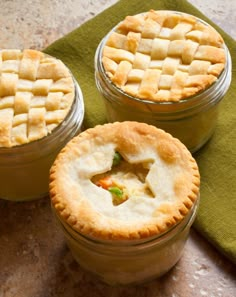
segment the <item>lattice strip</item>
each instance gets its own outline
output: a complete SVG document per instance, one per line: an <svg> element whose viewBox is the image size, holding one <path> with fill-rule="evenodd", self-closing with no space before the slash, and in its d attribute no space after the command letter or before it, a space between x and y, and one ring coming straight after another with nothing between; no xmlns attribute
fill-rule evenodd
<svg viewBox="0 0 236 297"><path fill-rule="evenodd" d="M46 111L45 108L31 108L29 112L28 121L28 127L29 127L28 131L28 135L29 141L37 140L40 137L41 138L47 135L47 131L45 119L45 115Z"/></svg>
<svg viewBox="0 0 236 297"><path fill-rule="evenodd" d="M60 104L63 96L63 92L49 92L46 99L45 106L48 111L51 111L60 109Z"/></svg>
<svg viewBox="0 0 236 297"><path fill-rule="evenodd" d="M20 64L19 71L19 76L24 79L33 80L33 81L36 80L37 72L38 67L40 63L40 60L43 54L41 52L33 51L24 51L23 53L23 57Z"/></svg>
<svg viewBox="0 0 236 297"><path fill-rule="evenodd" d="M130 61L128 62L133 62L134 58L134 55L132 53L128 52L125 50L121 49L117 49L106 46L104 48L104 53L103 51L104 56L105 56L115 61L115 62L119 62L125 60Z"/></svg>
<svg viewBox="0 0 236 297"><path fill-rule="evenodd" d="M199 46L197 51L195 55L195 59L197 59L209 61L212 63L224 63L225 61L225 54L223 49L219 49L215 47L206 45L202 45L200 46Z"/></svg>
<svg viewBox="0 0 236 297"><path fill-rule="evenodd" d="M14 73L18 73L19 71L19 69L20 61L16 60L6 60L8 61L3 61L1 66L0 66L2 70L2 72Z"/></svg>
<svg viewBox="0 0 236 297"><path fill-rule="evenodd" d="M16 92L18 79L18 75L13 73L2 73L0 79L0 96L3 97L7 96L11 96L15 95Z"/></svg>
<svg viewBox="0 0 236 297"><path fill-rule="evenodd" d="M51 79L39 79L33 84L32 93L36 96L41 95L46 96L48 94L51 87L53 83L53 80Z"/></svg>
<svg viewBox="0 0 236 297"><path fill-rule="evenodd" d="M141 39L141 34L139 33L133 32L129 32L127 35L126 41L125 41L124 45L124 49L125 49L131 52L132 53L136 53L137 49L139 45L139 43Z"/></svg>
<svg viewBox="0 0 236 297"><path fill-rule="evenodd" d="M142 38L148 38L152 39L159 35L161 28L160 24L150 18L150 19L148 18L144 24L144 25L142 29Z"/></svg>
<svg viewBox="0 0 236 297"><path fill-rule="evenodd" d="M16 115L15 114L12 125L11 137L11 141L13 145L18 145L22 143L26 143L29 141L28 138L28 128L27 124L28 118L28 114L22 114L24 113Z"/></svg>
<svg viewBox="0 0 236 297"><path fill-rule="evenodd" d="M159 70L150 69L146 71L143 77L143 79L140 86L139 93L140 98L145 98L150 97L148 98L153 98L155 93L157 92L158 88L159 81L160 77L160 70Z"/></svg>
<svg viewBox="0 0 236 297"><path fill-rule="evenodd" d="M208 73L208 70L211 64L209 61L194 60L190 65L189 70L189 75L193 75L206 74Z"/></svg>
<svg viewBox="0 0 236 297"><path fill-rule="evenodd" d="M162 74L174 75L177 70L178 66L180 62L180 59L170 58L166 58L163 63L162 68Z"/></svg>
<svg viewBox="0 0 236 297"><path fill-rule="evenodd" d="M0 110L0 136L1 134L0 141L0 146L9 147L11 146L11 134L12 124L14 112L12 108L5 108L7 109Z"/></svg>
<svg viewBox="0 0 236 297"><path fill-rule="evenodd" d="M152 60L165 59L167 57L170 41L168 40L164 40L157 38L156 37L153 41L151 53L151 58Z"/></svg>
<svg viewBox="0 0 236 297"><path fill-rule="evenodd" d="M137 51L144 54L148 54L150 55L152 49L152 45L153 41L152 39L141 39L137 50L139 50Z"/></svg>
<svg viewBox="0 0 236 297"><path fill-rule="evenodd" d="M189 64L193 61L194 57L195 54L199 46L199 44L193 41L189 40L188 39L185 43L182 54L182 63L185 64Z"/></svg>
<svg viewBox="0 0 236 297"><path fill-rule="evenodd" d="M171 32L170 36L170 40L185 40L185 36L187 32L188 33L192 28L192 24L187 23L183 22L184 23L179 23L175 26Z"/></svg>
<svg viewBox="0 0 236 297"><path fill-rule="evenodd" d="M16 92L14 104L14 111L15 115L19 114L28 113L30 108L30 102L32 97L32 93L30 92Z"/></svg>
<svg viewBox="0 0 236 297"><path fill-rule="evenodd" d="M113 78L113 81L119 86L124 86L128 79L128 75L130 71L132 68L132 64L126 61L122 61L119 65L115 74Z"/></svg>
<svg viewBox="0 0 236 297"><path fill-rule="evenodd" d="M140 53L137 52L135 56L134 62L133 63L133 67L136 69L143 69L143 70L147 69L150 63L151 58L149 57L151 56Z"/></svg>

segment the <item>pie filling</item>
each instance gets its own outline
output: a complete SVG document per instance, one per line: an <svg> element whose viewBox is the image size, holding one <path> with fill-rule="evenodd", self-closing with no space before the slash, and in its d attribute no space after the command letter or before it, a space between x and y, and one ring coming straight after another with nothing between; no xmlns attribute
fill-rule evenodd
<svg viewBox="0 0 236 297"><path fill-rule="evenodd" d="M121 155L117 152L115 152L113 160L112 168L108 172L96 175L92 178L92 182L99 187L101 187L111 193L112 201L115 206L123 203L133 196L137 197L154 198L155 196L150 187L146 178L148 174L150 167L150 163L145 163L131 164L124 160Z"/></svg>
<svg viewBox="0 0 236 297"><path fill-rule="evenodd" d="M165 216L165 212L161 211L163 206L170 207L179 200L181 195L178 190L182 188L182 180L186 173L184 169L176 163L167 163L157 154L153 154L147 149L147 156L139 155L135 159L125 154L121 150L119 154L112 144L107 144L103 146L103 152L99 148L99 152L96 150L88 156L81 156L78 160L80 167L79 171L73 174L74 184L77 190L88 203L93 210L103 216L109 218L117 219L121 221L138 221L141 219L145 221L155 217ZM184 182L187 186L190 181L186 177Z"/></svg>

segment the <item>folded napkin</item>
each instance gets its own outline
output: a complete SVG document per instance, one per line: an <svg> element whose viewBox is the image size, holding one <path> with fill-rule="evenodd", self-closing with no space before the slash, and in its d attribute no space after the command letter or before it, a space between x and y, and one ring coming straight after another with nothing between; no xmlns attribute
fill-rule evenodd
<svg viewBox="0 0 236 297"><path fill-rule="evenodd" d="M235 129L236 121L236 106L235 102L236 84L236 80L235 65L233 65L233 78L231 86L227 94L221 104L221 111L216 131L211 140L198 152L194 155L199 165L201 176L201 200L198 214L194 227L219 250L236 264L236 147L236 133ZM147 11L151 9L160 10L176 10L192 14L206 21L215 27L222 35L231 53L233 64L236 60L236 44L234 40L228 36L219 28L210 21L194 7L186 1L182 0L175 1L161 0L149 0L145 1L129 0L121 0L114 5L92 19L45 49L45 52L61 59L69 67L81 86L84 97L86 111L84 124L85 128L92 127L97 124L102 124L106 122L105 111L99 94L96 88L94 77L94 57L95 51L100 41L110 29L120 21L127 15L131 15Z"/></svg>

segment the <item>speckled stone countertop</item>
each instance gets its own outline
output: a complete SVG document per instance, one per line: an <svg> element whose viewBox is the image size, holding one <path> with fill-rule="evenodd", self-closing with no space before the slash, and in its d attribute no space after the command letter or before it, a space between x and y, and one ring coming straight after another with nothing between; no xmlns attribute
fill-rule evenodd
<svg viewBox="0 0 236 297"><path fill-rule="evenodd" d="M163 277L141 286L127 287L110 287L99 282L90 275L82 270L74 260L65 243L63 235L57 226L51 212L49 199L47 197L38 201L18 203L0 200L0 297L76 297L83 296L90 297L119 296L126 297L130 296L145 297L232 297L236 296L236 274L235 267L198 234L192 230L183 255L181 259L175 267ZM94 1L72 0L33 1L29 0L19 1L1 1L0 36L0 48L31 48L42 49L60 37L64 35L117 1L113 0L104 0ZM219 0L190 0L193 4L229 34L236 39L236 2L232 0L223 1Z"/></svg>

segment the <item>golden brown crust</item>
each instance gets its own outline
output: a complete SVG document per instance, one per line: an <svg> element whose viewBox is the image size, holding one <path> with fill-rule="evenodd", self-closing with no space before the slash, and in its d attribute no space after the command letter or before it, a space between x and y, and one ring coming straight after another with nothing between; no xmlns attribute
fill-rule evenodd
<svg viewBox="0 0 236 297"><path fill-rule="evenodd" d="M107 76L116 86L131 96L156 102L169 101L179 101L194 95L210 86L218 77L224 69L226 58L224 46L224 42L220 34L211 26L190 15L178 12L149 10L149 12L132 16L128 16L122 21L118 25L109 35L103 48L102 55L102 62Z"/></svg>
<svg viewBox="0 0 236 297"><path fill-rule="evenodd" d="M66 117L74 99L74 84L72 76L66 66L59 60L49 56L39 51L27 49L22 51L18 50L9 50L5 49L0 51L0 147L11 147L27 143L41 138L51 133L54 128Z"/></svg>
<svg viewBox="0 0 236 297"><path fill-rule="evenodd" d="M166 231L175 224L182 220L196 201L199 194L200 177L197 165L190 153L181 142L163 131L147 124L134 122L111 123L86 130L68 143L58 156L53 165L50 172L50 195L53 207L61 219L70 225L74 230L86 235L106 239L137 239L156 235ZM128 163L155 162L148 173L153 172L147 179L154 191L159 192L153 200L147 199L145 203L156 203L151 212L143 206L139 211L144 211L144 216L149 212L148 216L142 219L135 212L134 208L139 207L137 200L130 199L118 206L112 206L108 194L101 192L94 198L92 194L96 191L103 191L88 183L93 175L109 170L114 152L118 151ZM162 196L158 183L165 182L169 180L167 184L168 200ZM160 173L156 175L155 163ZM166 172L166 176L163 177L161 172ZM122 216L127 213L126 219Z"/></svg>

